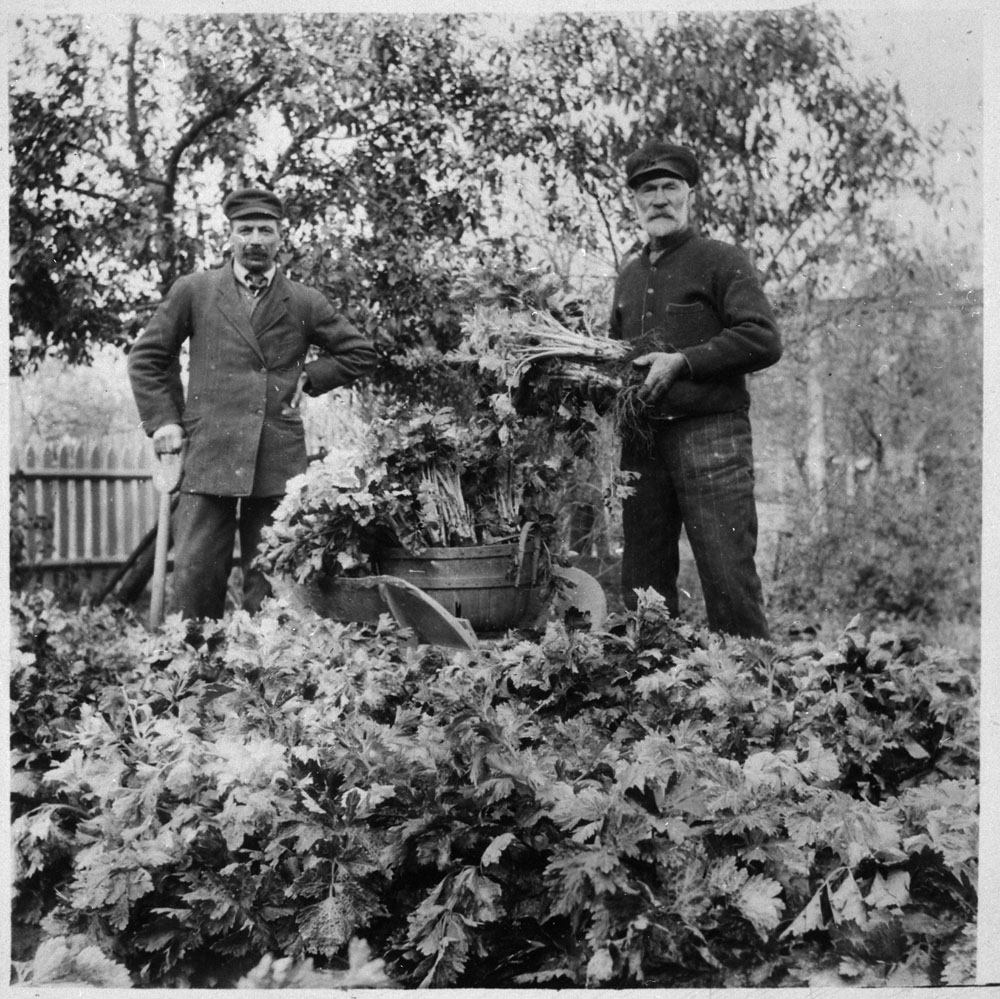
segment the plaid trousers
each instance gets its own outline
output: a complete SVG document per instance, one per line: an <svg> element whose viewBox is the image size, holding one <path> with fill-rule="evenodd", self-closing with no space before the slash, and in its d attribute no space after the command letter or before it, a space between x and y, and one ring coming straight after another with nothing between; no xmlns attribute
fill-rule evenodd
<svg viewBox="0 0 1000 999"><path fill-rule="evenodd" d="M671 613L678 615L679 534L683 525L692 549L703 589L709 626L713 631L745 637L769 638L762 588L755 564L757 531L751 427L746 410L653 422L653 438L648 447L624 442L621 468L641 473L633 494L623 501L624 556L622 566L622 595L627 607L636 607L635 588L652 588L662 594Z"/></svg>

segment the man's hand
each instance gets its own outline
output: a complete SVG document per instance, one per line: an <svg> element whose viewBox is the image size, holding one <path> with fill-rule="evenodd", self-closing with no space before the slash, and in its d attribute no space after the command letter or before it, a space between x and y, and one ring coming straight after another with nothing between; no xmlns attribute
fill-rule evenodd
<svg viewBox="0 0 1000 999"><path fill-rule="evenodd" d="M181 451L183 442L183 431L180 425L171 423L160 427L151 435L156 455L165 454L173 454Z"/></svg>
<svg viewBox="0 0 1000 999"><path fill-rule="evenodd" d="M689 373L687 361L681 353L652 352L633 359L633 365L637 367L648 367L649 371L638 393L638 400L648 405L654 405L662 399L675 381Z"/></svg>

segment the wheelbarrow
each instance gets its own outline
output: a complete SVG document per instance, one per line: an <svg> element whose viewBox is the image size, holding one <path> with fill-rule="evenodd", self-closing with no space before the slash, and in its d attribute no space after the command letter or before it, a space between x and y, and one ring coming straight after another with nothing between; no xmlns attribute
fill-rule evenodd
<svg viewBox="0 0 1000 999"><path fill-rule="evenodd" d="M398 623L413 630L421 642L465 649L477 649L479 637L494 637L512 628L543 625L548 618L573 608L589 616L591 628L600 626L608 613L604 592L596 580L580 569L553 567L552 573L561 582L546 601L537 586L539 543L532 524L525 525L518 540L490 545L447 548L430 548L416 555L400 548L386 551L377 559L382 574L359 578L325 577L296 588L296 596L319 615L342 621L376 621L382 613L391 613Z"/></svg>

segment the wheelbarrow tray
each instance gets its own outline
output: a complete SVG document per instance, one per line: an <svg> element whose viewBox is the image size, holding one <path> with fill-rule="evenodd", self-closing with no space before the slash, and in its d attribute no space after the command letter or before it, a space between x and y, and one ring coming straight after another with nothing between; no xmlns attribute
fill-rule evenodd
<svg viewBox="0 0 1000 999"><path fill-rule="evenodd" d="M406 580L388 574L355 578L323 577L299 588L299 595L312 610L324 617L340 621L375 622L383 613L390 613L400 625L412 629L422 643L472 650L478 648L478 641L471 627L447 611L441 604Z"/></svg>

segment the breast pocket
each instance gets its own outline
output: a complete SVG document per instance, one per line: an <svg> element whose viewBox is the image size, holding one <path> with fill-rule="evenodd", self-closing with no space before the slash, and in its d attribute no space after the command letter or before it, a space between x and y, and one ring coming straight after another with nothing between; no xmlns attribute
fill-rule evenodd
<svg viewBox="0 0 1000 999"><path fill-rule="evenodd" d="M713 309L701 302L691 303L670 303L666 304L664 325L668 342L677 349L704 343L722 329Z"/></svg>

